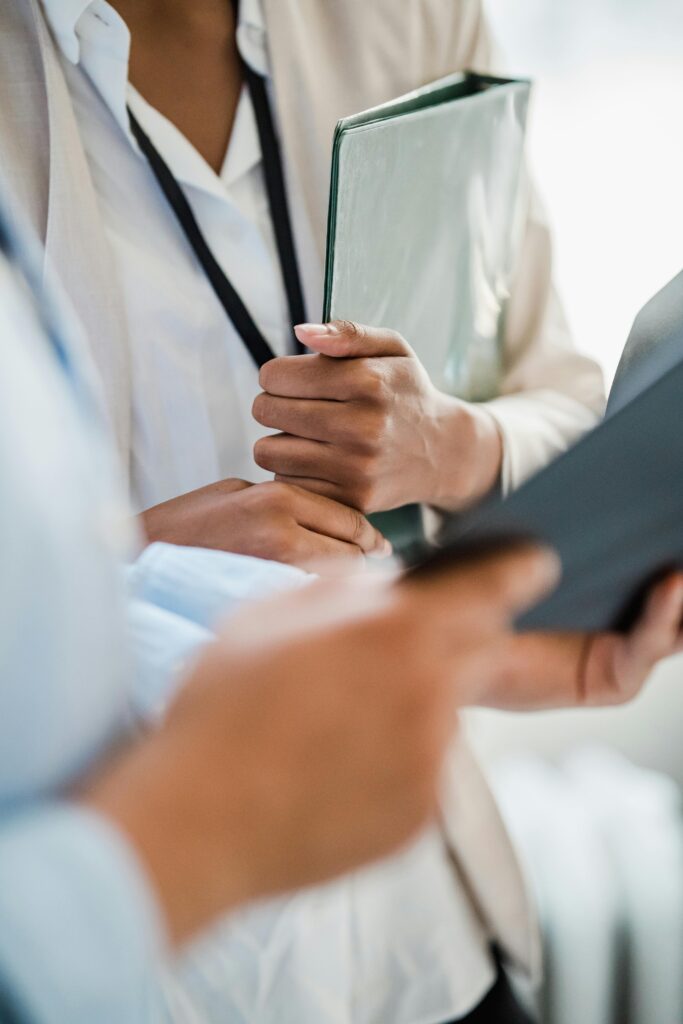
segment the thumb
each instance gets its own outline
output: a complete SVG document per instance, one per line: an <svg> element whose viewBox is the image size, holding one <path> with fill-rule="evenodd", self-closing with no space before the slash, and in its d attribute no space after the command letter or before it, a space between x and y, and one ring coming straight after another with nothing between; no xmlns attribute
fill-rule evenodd
<svg viewBox="0 0 683 1024"><path fill-rule="evenodd" d="M383 357L383 356L396 357L414 355L413 350L401 335L394 331L387 329L370 327L346 320L337 320L327 324L303 324L295 327L295 333L299 341L307 347L321 354L336 358Z"/></svg>
<svg viewBox="0 0 683 1024"><path fill-rule="evenodd" d="M450 616L455 604L479 616L483 611L497 622L508 622L536 603L557 584L560 573L559 559L551 550L534 544L515 542L504 546L494 544L488 553L484 546L479 554L475 545L471 551L463 550L461 558L455 558L453 564L431 574L415 571L406 575L404 584L416 589L433 605L432 612L434 616Z"/></svg>

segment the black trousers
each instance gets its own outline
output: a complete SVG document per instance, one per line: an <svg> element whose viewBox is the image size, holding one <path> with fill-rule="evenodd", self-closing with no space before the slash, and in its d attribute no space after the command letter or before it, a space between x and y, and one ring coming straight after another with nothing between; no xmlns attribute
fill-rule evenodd
<svg viewBox="0 0 683 1024"><path fill-rule="evenodd" d="M494 986L480 1004L465 1017L451 1024L533 1024L532 1020L519 1004L503 971L499 968L498 978Z"/></svg>

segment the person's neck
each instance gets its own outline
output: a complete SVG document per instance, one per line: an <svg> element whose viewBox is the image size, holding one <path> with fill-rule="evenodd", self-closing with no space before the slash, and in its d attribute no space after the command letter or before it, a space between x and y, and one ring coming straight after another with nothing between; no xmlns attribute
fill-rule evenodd
<svg viewBox="0 0 683 1024"><path fill-rule="evenodd" d="M212 39L220 45L229 34L234 31L232 4L227 0L108 0L129 26L152 24L164 32L182 32L193 36L211 34Z"/></svg>
<svg viewBox="0 0 683 1024"><path fill-rule="evenodd" d="M130 81L152 106L174 123L216 172L220 171L227 151L242 84L242 71L237 48L234 14L230 0L110 0L131 31Z"/></svg>

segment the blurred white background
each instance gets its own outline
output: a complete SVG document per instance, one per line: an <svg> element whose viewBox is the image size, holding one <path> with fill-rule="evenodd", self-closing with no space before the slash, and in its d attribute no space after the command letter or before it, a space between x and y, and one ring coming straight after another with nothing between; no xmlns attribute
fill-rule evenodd
<svg viewBox="0 0 683 1024"><path fill-rule="evenodd" d="M488 0L489 14L509 71L536 79L529 144L531 162L555 229L558 280L578 343L598 357L611 378L635 313L654 292L683 268L683 0ZM639 763L668 771L683 785L683 660L665 665L640 700L627 709L515 717L485 712L475 715L475 737L484 754L496 758L502 753L532 749L556 758L583 741L607 741Z"/></svg>

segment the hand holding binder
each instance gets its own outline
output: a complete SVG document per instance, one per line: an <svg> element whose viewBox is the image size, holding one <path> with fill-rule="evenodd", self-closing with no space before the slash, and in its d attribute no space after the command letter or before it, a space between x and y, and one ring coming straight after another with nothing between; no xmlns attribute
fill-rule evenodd
<svg viewBox="0 0 683 1024"><path fill-rule="evenodd" d="M660 577L683 566L683 433L679 424L683 387L683 273L650 302L636 319L614 386L605 420L581 442L505 499L486 505L446 527L442 549L418 556L421 572L432 572L456 560L473 546L519 537L540 539L559 553L563 564L563 578L557 590L518 623L524 629L597 631L628 628L640 610L645 592Z"/></svg>
<svg viewBox="0 0 683 1024"><path fill-rule="evenodd" d="M342 321L325 325L305 325L296 329L299 341L320 355L274 360L263 368L259 378L264 391L253 405L253 416L264 426L278 429L284 433L259 439L253 453L258 464L287 483L299 485L368 513L420 502L451 509L464 506L490 490L498 476L503 448L495 422L485 410L438 391L406 340L398 333Z"/></svg>
<svg viewBox="0 0 683 1024"><path fill-rule="evenodd" d="M259 441L254 452L258 465L283 479L372 512L419 502L449 509L463 507L491 489L498 476L502 449L496 424L483 409L463 401L491 397L499 384L502 319L516 247L516 213L529 83L457 73L393 102L341 121L335 134L329 222L325 318L346 321L343 326L305 325L296 332L300 341L325 358L275 360L261 370L262 394L253 408L256 420L283 433Z"/></svg>

